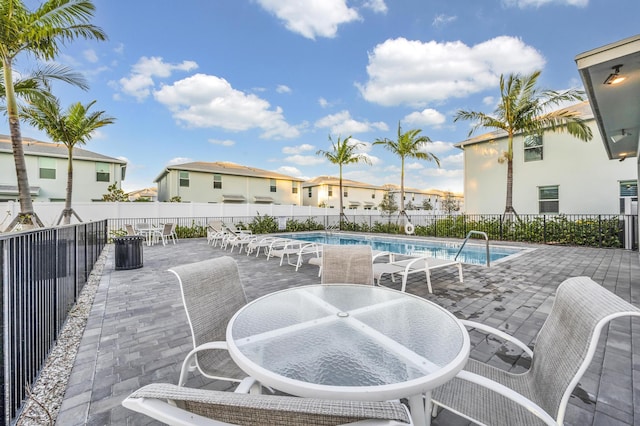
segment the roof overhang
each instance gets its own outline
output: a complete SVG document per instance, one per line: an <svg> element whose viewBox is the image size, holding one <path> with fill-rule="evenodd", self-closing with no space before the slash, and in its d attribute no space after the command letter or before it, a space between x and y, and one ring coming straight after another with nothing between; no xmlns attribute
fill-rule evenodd
<svg viewBox="0 0 640 426"><path fill-rule="evenodd" d="M223 202L245 202L245 197L241 195L231 194L222 194Z"/></svg>
<svg viewBox="0 0 640 426"><path fill-rule="evenodd" d="M254 196L254 201L257 203L273 203L274 201L275 200L271 197L265 196Z"/></svg>
<svg viewBox="0 0 640 426"><path fill-rule="evenodd" d="M4 195L17 196L19 195L19 191L18 186L10 185L0 185L0 195ZM36 187L30 186L29 190L31 196L38 196L40 191L40 187Z"/></svg>
<svg viewBox="0 0 640 426"><path fill-rule="evenodd" d="M575 60L591 105L605 148L610 159L617 159L622 160L628 157L638 156L640 127L640 34L578 55ZM604 84L608 77L620 64L620 74L627 78L619 84Z"/></svg>

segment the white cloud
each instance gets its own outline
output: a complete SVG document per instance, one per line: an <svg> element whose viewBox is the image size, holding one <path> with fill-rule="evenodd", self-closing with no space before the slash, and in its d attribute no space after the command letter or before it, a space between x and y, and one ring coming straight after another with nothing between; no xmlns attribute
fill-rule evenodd
<svg viewBox="0 0 640 426"><path fill-rule="evenodd" d="M496 104L496 98L492 96L487 96L482 99L482 103L485 105L490 106L495 106Z"/></svg>
<svg viewBox="0 0 640 426"><path fill-rule="evenodd" d="M425 151L434 154L440 158L439 154L445 153L450 151L456 148L451 144L446 142L440 141L435 141L426 144L421 151Z"/></svg>
<svg viewBox="0 0 640 426"><path fill-rule="evenodd" d="M124 51L124 45L123 43L119 43L113 50L116 54L122 54Z"/></svg>
<svg viewBox="0 0 640 426"><path fill-rule="evenodd" d="M384 0L367 0L363 3L362 7L370 9L376 13L379 13L386 14L388 10L387 5L386 5Z"/></svg>
<svg viewBox="0 0 640 426"><path fill-rule="evenodd" d="M338 113L326 116L316 121L315 127L320 128L329 128L332 134L342 135L346 137L348 135L367 132L374 130L387 131L389 127L383 122L377 122L371 123L367 121L358 121L352 118L349 112L345 110Z"/></svg>
<svg viewBox="0 0 640 426"><path fill-rule="evenodd" d="M323 108L326 108L330 106L330 104L326 99L321 97L318 100L319 105Z"/></svg>
<svg viewBox="0 0 640 426"><path fill-rule="evenodd" d="M278 85L276 89L277 93L290 93L293 91L288 86L284 85Z"/></svg>
<svg viewBox="0 0 640 426"><path fill-rule="evenodd" d="M314 150L316 148L312 145L308 144L302 144L302 145L290 147L284 147L282 150L283 153L288 155L293 154L300 154L300 153Z"/></svg>
<svg viewBox="0 0 640 426"><path fill-rule="evenodd" d="M310 39L314 39L317 37L323 37L332 38L336 36L339 25L361 19L356 10L348 7L346 0L256 0L261 6L284 22L286 29Z"/></svg>
<svg viewBox="0 0 640 426"><path fill-rule="evenodd" d="M284 157L284 161L302 166L308 166L322 164L325 160L320 156L290 155L292 156Z"/></svg>
<svg viewBox="0 0 640 426"><path fill-rule="evenodd" d="M209 139L208 142L212 144L226 147L230 147L235 145L235 141L231 140L223 140L213 139Z"/></svg>
<svg viewBox="0 0 640 426"><path fill-rule="evenodd" d="M455 21L457 18L457 16L451 16L443 14L438 14L440 15L436 15L432 23L432 26L436 27L440 27L448 24Z"/></svg>
<svg viewBox="0 0 640 426"><path fill-rule="evenodd" d="M275 170L279 173L295 177L301 177L302 173L298 168L291 166L282 166Z"/></svg>
<svg viewBox="0 0 640 426"><path fill-rule="evenodd" d="M169 78L174 71L191 71L199 67L194 61L184 61L178 64L165 63L161 57L141 57L138 61L132 68L130 75L119 80L121 91L128 95L135 97L138 101L142 101L150 95L151 91L155 84L154 77L161 78Z"/></svg>
<svg viewBox="0 0 640 426"><path fill-rule="evenodd" d="M211 128L217 127L232 131L243 131L255 128L263 129L262 138L286 138L299 136L299 130L285 121L281 108L277 107L272 109L269 102L257 96L234 89L227 80L215 76L202 74L195 75L165 86L154 92L155 99L171 110L175 119L180 123L188 127Z"/></svg>
<svg viewBox="0 0 640 426"><path fill-rule="evenodd" d="M425 168L424 164L416 162L409 162L405 164L405 170L421 170Z"/></svg>
<svg viewBox="0 0 640 426"><path fill-rule="evenodd" d="M446 117L441 113L434 109L425 109L419 112L414 112L404 117L402 121L408 124L422 126L422 125L433 126L437 126L442 124L446 121Z"/></svg>
<svg viewBox="0 0 640 426"><path fill-rule="evenodd" d="M167 165L174 165L186 163L193 162L194 160L188 157L175 157L167 162Z"/></svg>
<svg viewBox="0 0 640 426"><path fill-rule="evenodd" d="M368 101L387 106L403 105L424 106L432 102L445 100L454 97L463 97L495 87L498 83L500 74L516 73L529 73L544 66L545 61L541 53L518 38L507 36L500 36L470 47L459 41L439 43L435 41L425 42L408 40L404 38L390 39L376 46L370 54L367 69L369 79L365 84L355 83L363 96Z"/></svg>
<svg viewBox="0 0 640 426"><path fill-rule="evenodd" d="M503 4L507 6L513 6L521 8L532 7L540 7L546 5L564 5L580 7L584 7L588 6L589 0L503 0Z"/></svg>
<svg viewBox="0 0 640 426"><path fill-rule="evenodd" d="M83 55L86 60L91 63L95 63L98 62L98 57L96 53L93 49L88 49L84 51L83 50Z"/></svg>

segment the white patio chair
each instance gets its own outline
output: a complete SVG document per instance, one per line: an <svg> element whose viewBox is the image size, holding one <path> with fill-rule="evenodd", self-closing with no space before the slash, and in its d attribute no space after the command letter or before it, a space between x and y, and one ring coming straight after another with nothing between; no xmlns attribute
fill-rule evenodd
<svg viewBox="0 0 640 426"><path fill-rule="evenodd" d="M176 224L174 223L166 223L159 229L154 229L153 233L153 237L156 241L160 239L165 247L168 240L172 241L175 245L177 237L175 230Z"/></svg>
<svg viewBox="0 0 640 426"><path fill-rule="evenodd" d="M270 250L269 257L276 257L280 258L280 266L282 266L286 256L287 264L294 266L298 263L292 263L291 259L292 255L298 262L298 256L300 252L304 246L308 245L308 243L304 241L298 240L287 240L283 246Z"/></svg>
<svg viewBox="0 0 640 426"><path fill-rule="evenodd" d="M392 281L395 282L395 274L401 275L402 279L401 291L405 292L408 275L423 272L425 273L429 293L433 293L431 282L431 270L444 267L455 266L458 268L459 282L463 282L463 278L462 265L460 261L434 258L432 257L424 256L398 261L391 261L387 263L374 263L373 267L375 280L378 285L380 285L380 280L383 274L391 274Z"/></svg>
<svg viewBox="0 0 640 426"><path fill-rule="evenodd" d="M237 234L252 234L252 231L247 229L241 229L237 227L236 226L233 222L229 222L229 223L224 222L224 225L226 229L232 233Z"/></svg>
<svg viewBox="0 0 640 426"><path fill-rule="evenodd" d="M240 233L227 229L227 235L223 242L223 249L230 247L230 253L232 253L235 247L239 247L239 253L242 253L242 249L251 242L259 239L260 237L249 234Z"/></svg>
<svg viewBox="0 0 640 426"><path fill-rule="evenodd" d="M301 247L297 254L297 260L295 265L296 267L296 271L298 271L304 260L304 256L310 256L308 263L313 264L311 260L315 258L321 261L322 252L323 248L323 244L315 243L307 243Z"/></svg>
<svg viewBox="0 0 640 426"><path fill-rule="evenodd" d="M322 284L345 283L374 285L373 266L373 259L371 246L365 245L330 245L328 244L323 246L321 281Z"/></svg>
<svg viewBox="0 0 640 426"><path fill-rule="evenodd" d="M233 362L227 351L227 345L225 341L227 324L236 311L246 304L247 300L240 279L237 265L234 259L227 256L174 267L168 270L177 276L192 336L194 349L189 352L183 363L178 384L183 385L186 381L188 372L197 370L206 377L233 382L241 382L247 375Z"/></svg>
<svg viewBox="0 0 640 426"><path fill-rule="evenodd" d="M406 406L398 402L378 402L335 400L327 400L275 395L256 395L180 387L169 384L158 383L145 386L135 391L122 402L123 406L169 425L196 426L252 425L287 426L295 425L316 426L341 425L362 426L404 426L413 424Z"/></svg>
<svg viewBox="0 0 640 426"><path fill-rule="evenodd" d="M133 226L130 224L125 224L125 228L128 236L133 236L138 235L135 230Z"/></svg>
<svg viewBox="0 0 640 426"><path fill-rule="evenodd" d="M537 425L543 423L550 425L563 424L565 414L570 395L592 361L602 329L613 319L626 316L640 317L640 310L604 288L586 276L566 279L558 288L553 306L537 337L533 351L522 342L503 332L488 326L469 321L463 321L467 327L493 334L518 346L532 359L530 369L523 374L514 374L471 359L457 377L432 392L433 403L473 421L489 425Z"/></svg>
<svg viewBox="0 0 640 426"><path fill-rule="evenodd" d="M266 255L270 246L274 242L282 240L283 241L288 240L280 237L270 236L266 236L261 238L257 238L247 244L245 251L248 257L251 254L255 251L255 257L258 257L261 248Z"/></svg>
<svg viewBox="0 0 640 426"><path fill-rule="evenodd" d="M213 245L211 246L215 247L219 241L221 244L226 235L225 230L224 223L219 220L210 220L207 224L207 243Z"/></svg>

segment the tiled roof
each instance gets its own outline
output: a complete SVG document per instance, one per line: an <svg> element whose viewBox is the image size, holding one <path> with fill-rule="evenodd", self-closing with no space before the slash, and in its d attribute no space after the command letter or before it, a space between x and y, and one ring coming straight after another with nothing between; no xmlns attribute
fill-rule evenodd
<svg viewBox="0 0 640 426"><path fill-rule="evenodd" d="M301 186L306 187L311 187L315 186L326 185L339 186L339 177L327 176L321 176L308 180ZM366 188L373 189L384 189L383 187L366 183L359 182L343 178L343 186L354 187Z"/></svg>
<svg viewBox="0 0 640 426"><path fill-rule="evenodd" d="M157 182L164 174L170 170L189 171L230 175L280 179L296 181L302 182L304 179L294 177L274 172L241 165L229 162L192 162L168 166L163 171L154 181Z"/></svg>
<svg viewBox="0 0 640 426"><path fill-rule="evenodd" d="M67 158L68 151L66 145L59 143L44 142L23 136L23 148L25 155L29 155L62 158ZM74 159L79 160L97 161L121 164L126 164L126 161L104 155L83 149L79 148L73 148L73 155ZM0 135L0 152L13 153L11 137L7 135Z"/></svg>

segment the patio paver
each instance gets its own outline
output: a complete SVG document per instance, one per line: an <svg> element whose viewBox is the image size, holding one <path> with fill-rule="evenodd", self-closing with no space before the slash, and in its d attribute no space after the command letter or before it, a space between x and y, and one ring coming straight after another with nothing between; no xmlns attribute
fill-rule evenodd
<svg viewBox="0 0 640 426"><path fill-rule="evenodd" d="M120 271L114 270L113 246L108 246L109 254L57 421L57 425L144 425L156 423L148 418L123 408L120 402L138 387L154 382L177 383L181 364L192 343L177 281L167 270L173 266L225 255L229 252L208 246L205 239L181 240L175 245L144 247L144 268ZM455 267L432 271L433 294L428 293L424 277L417 273L409 277L407 291L438 303L459 317L483 322L515 335L526 343L532 343L550 309L557 286L567 277L585 275L640 307L640 258L638 252L610 249L526 245L536 250L490 267L464 265L464 283L458 283ZM612 322L602 336L593 362L571 398L565 425L640 425L640 319L619 319ZM319 283L318 268L305 263L298 272L288 265L278 266L277 260L235 253L230 255L238 262L242 282L249 300L284 288ZM514 371L523 371L528 365L511 347L473 332L471 336L473 358ZM193 373L186 386L225 390L226 383L208 381ZM434 421L434 425L466 425L470 423L443 411ZM387 277L381 284L399 288L400 280L393 284Z"/></svg>

